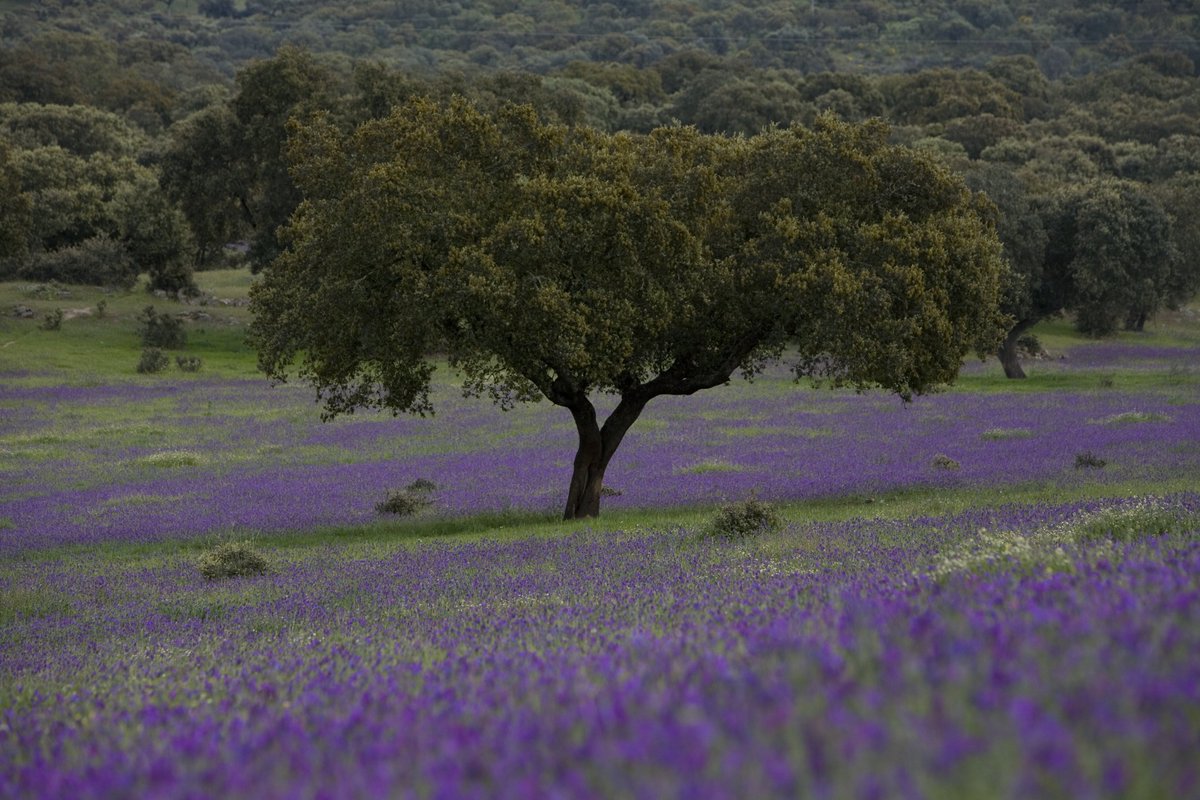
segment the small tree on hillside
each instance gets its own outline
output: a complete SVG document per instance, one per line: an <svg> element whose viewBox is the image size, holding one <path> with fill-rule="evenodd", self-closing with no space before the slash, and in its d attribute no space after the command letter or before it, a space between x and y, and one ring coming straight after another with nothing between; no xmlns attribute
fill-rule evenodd
<svg viewBox="0 0 1200 800"><path fill-rule="evenodd" d="M543 397L571 413L579 437L564 512L566 519L598 515L605 471L624 436L650 400L661 395L687 395L723 384L738 370L750 375L789 348L796 372L855 387L879 385L907 397L954 378L965 353L994 350L1001 334L999 245L973 194L929 158L889 144L882 124L849 125L823 117L814 129L773 130L748 138L706 136L687 128L660 129L642 137L544 125L529 107L512 107L488 116L460 99L444 105L417 99L346 136L321 116L295 126L290 148L294 179L305 198L284 234L285 250L252 289L252 335L263 371L281 381L294 370L317 387L328 417L364 406L429 413L430 353L441 352L466 375L466 390L506 405ZM615 394L620 401L602 424L591 401L595 393Z"/></svg>

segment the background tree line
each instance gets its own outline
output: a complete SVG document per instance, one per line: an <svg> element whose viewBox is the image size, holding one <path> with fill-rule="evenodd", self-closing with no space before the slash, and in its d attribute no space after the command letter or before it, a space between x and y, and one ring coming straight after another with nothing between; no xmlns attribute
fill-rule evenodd
<svg viewBox="0 0 1200 800"><path fill-rule="evenodd" d="M247 260L257 269L280 253L277 233L300 201L285 157L288 118L323 111L344 131L415 97L465 96L483 110L527 102L549 123L642 133L677 121L703 132L752 135L770 124L811 123L827 111L852 122L880 116L892 125L892 140L933 154L991 197L1013 274L1005 307L1016 322L1005 352L1011 355L1021 333L1044 316L1072 310L1081 329L1100 336L1124 325L1137 328L1159 310L1196 292L1200 239L1200 91L1196 91L1200 16L1190 3L1161 1L1107 6L1078 2L749 3L623 1L599 4L553 0L441 3L412 0L343 3L114 0L110 2L12 3L0 19L0 183L11 186L0 230L0 275L127 285L143 271L157 288L188 291L192 269Z"/></svg>

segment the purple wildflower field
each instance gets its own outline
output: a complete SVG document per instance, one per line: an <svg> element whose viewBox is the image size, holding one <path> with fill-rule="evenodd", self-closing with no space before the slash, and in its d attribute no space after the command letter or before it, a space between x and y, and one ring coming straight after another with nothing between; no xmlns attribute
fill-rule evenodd
<svg viewBox="0 0 1200 800"><path fill-rule="evenodd" d="M248 381L196 381L171 384L83 387L0 385L0 407L7 411L0 430L0 552L99 541L151 541L234 531L288 530L373 523L375 503L418 477L437 483L436 512L449 516L512 510L554 514L563 500L574 445L572 425L563 411L544 402L502 414L484 401L462 399L448 380L438 385L437 417L425 419L364 414L323 425L307 390ZM738 384L687 398L659 398L650 405L616 455L605 482L621 493L606 500L605 508L655 508L714 504L750 496L783 501L852 494L870 495L919 487L1000 487L1017 484L1165 478L1200 473L1200 394L1192 383L1169 393L1102 391L980 394L955 392L922 397L907 405L888 395L797 389L782 370L751 384ZM1080 473L1074 459L1081 452L1092 452L1109 463L1099 474ZM940 470L933 461L943 455L958 466Z"/></svg>
<svg viewBox="0 0 1200 800"><path fill-rule="evenodd" d="M545 403L504 414L439 382L432 420L363 415L323 425L306 390L214 378L69 387L32 373L0 385L0 797L61 798L731 798L1151 798L1200 796L1200 492L1021 504L1004 501L1005 492L1031 486L1072 491L1200 477L1200 390L1194 381L1161 381L1157 388L984 392L950 391L905 404L885 395L798 389L779 371L758 381L651 404L612 463L605 509L681 509L755 496L773 502L965 487L995 500L990 506L939 516L788 523L777 532L734 538L658 522L617 532L590 528L449 540L394 535L373 504L418 477L436 482L434 516L465 517L493 511L556 512L574 445L569 419ZM202 576L197 557L215 540L273 531L266 574L215 581ZM1081 356L1062 369L1109 370L1124 357L1119 349L1091 362ZM289 545L288 533L332 527L320 542ZM1076 468L1081 452L1105 460L1103 469ZM339 536L347 524L372 535Z"/></svg>
<svg viewBox="0 0 1200 800"><path fill-rule="evenodd" d="M16 797L947 797L1189 797L1200 789L1200 495L1157 500L1150 518L1131 505L1002 508L945 518L796 525L775 536L731 543L701 539L685 531L579 533L555 538L403 547L366 559L340 557L331 547L265 576L208 585L188 562L98 573L52 561L31 561L6 589L41 597L43 611L7 624L1 666L8 686L0 726L0 795ZM1081 545L1069 533L1106 514L1136 527L1157 514L1172 520L1160 535ZM1025 549L997 548L974 560L944 555L976 540L980 529L1002 531Z"/></svg>

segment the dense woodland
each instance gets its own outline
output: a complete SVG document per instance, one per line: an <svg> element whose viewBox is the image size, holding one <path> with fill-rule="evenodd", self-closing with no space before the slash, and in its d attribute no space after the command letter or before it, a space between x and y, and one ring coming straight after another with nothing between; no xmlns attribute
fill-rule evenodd
<svg viewBox="0 0 1200 800"><path fill-rule="evenodd" d="M246 260L257 270L281 252L277 232L301 199L286 163L287 120L321 111L347 131L417 96L466 96L485 112L513 102L530 104L548 122L641 134L663 125L693 125L703 133L754 134L767 125L811 124L824 113L854 122L880 116L891 125L891 139L932 153L995 203L995 219L1012 271L1004 307L1015 323L1003 349L1011 362L1022 335L1040 318L1071 310L1081 330L1098 335L1141 326L1160 308L1182 302L1196 291L1200 267L1200 16L1192 0L1005 2L974 0L791 2L500 0L494 2L246 0L66 2L0 2L0 277L130 286L145 272L155 289L188 292L192 270Z"/></svg>

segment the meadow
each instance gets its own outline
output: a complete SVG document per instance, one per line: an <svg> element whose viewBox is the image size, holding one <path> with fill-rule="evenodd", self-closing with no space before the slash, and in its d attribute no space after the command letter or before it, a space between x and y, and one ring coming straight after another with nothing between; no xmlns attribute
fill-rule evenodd
<svg viewBox="0 0 1200 800"><path fill-rule="evenodd" d="M1163 316L1145 332L1097 342L1077 338L1063 321L1036 329L1051 356L1027 365L1028 381L1005 381L994 361L967 364L954 388L912 401L798 385L784 369L687 398L659 398L647 409L610 467L603 517L587 523L557 521L574 446L569 416L544 402L505 412L462 396L452 372L439 370L431 419L362 414L325 424L305 386L267 386L242 340L247 274L200 273L206 304L153 303L188 317L188 354L203 358L201 371L139 375L134 319L147 295L0 284L0 796L37 797L1185 797L1200 790L1200 324L1194 308ZM778 530L740 538L712 534L716 507L753 497L775 506L785 522ZM218 543L246 540L268 559L265 575L209 581L197 565ZM432 482L431 507L404 519L377 513L376 503L416 480ZM59 331L40 324L56 307L67 310ZM33 310L28 320L8 314L18 304Z"/></svg>

